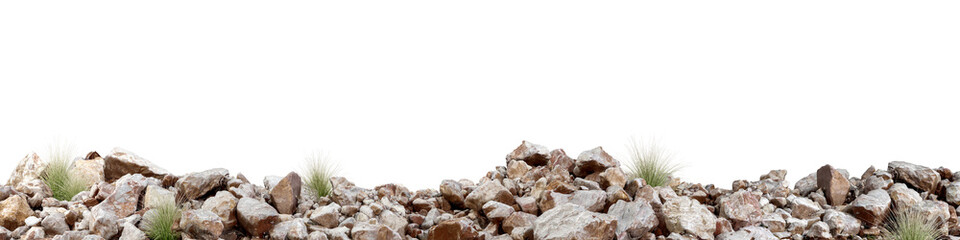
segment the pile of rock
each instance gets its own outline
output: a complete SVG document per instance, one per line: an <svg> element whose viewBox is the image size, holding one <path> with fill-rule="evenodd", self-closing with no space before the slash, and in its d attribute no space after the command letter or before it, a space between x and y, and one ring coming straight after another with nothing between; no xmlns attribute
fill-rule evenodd
<svg viewBox="0 0 960 240"><path fill-rule="evenodd" d="M761 176L758 181L736 180L729 189L675 181L669 186L653 187L638 179L629 179L620 168L620 163L599 147L581 153L574 159L560 149L552 150L524 141L517 149L507 155L506 166L500 166L476 182L464 179L442 181L437 189L426 189L413 192L400 185L388 184L369 189L360 188L343 178L330 178L333 188L330 196L318 198L309 196L296 172L282 177L265 177L262 185L251 183L241 174L231 175L226 169L214 169L181 175L175 175L128 151L116 149L104 157L94 152L77 161L76 170L96 180L88 191L81 192L70 201L59 201L51 197L50 191L38 177L46 165L34 153L22 160L6 185L0 188L0 239L146 239L145 228L158 202L179 201L183 214L174 226L184 239L432 239L741 239L863 239L878 236L888 213L895 208L913 208L943 222L941 230L950 239L960 239L957 211L960 198L960 174L942 167L933 169L904 162L890 162L886 170L870 168L858 178L828 165L798 181L792 189L785 180L786 170L775 170Z"/></svg>

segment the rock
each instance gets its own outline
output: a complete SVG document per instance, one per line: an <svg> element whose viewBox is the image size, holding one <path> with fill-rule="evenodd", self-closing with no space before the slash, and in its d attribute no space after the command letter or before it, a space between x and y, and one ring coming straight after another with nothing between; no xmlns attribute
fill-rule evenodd
<svg viewBox="0 0 960 240"><path fill-rule="evenodd" d="M465 207L472 209L475 211L480 211L483 205L490 201L495 201L511 205L515 203L514 198L510 191L506 188L498 181L493 180L484 182L469 194L467 196L465 200Z"/></svg>
<svg viewBox="0 0 960 240"><path fill-rule="evenodd" d="M274 239L281 240L285 239L288 240L301 240L308 239L309 234L307 226L301 221L297 219L293 219L279 223L270 231L270 239Z"/></svg>
<svg viewBox="0 0 960 240"><path fill-rule="evenodd" d="M853 216L849 214L831 209L828 209L823 217L823 222L826 223L829 228L832 235L839 237L847 237L854 236L858 235L861 229L861 222Z"/></svg>
<svg viewBox="0 0 960 240"><path fill-rule="evenodd" d="M296 212L298 201L298 197L300 196L301 184L301 179L299 175L294 172L291 172L283 178L270 190L270 194L273 203L279 213L284 214L292 214Z"/></svg>
<svg viewBox="0 0 960 240"><path fill-rule="evenodd" d="M601 146L596 148L582 152L575 161L574 172L575 176L583 177L596 172L601 172L612 167L619 167L619 162L603 150Z"/></svg>
<svg viewBox="0 0 960 240"><path fill-rule="evenodd" d="M251 198L246 198L246 197L239 200L236 208L238 221L243 228L252 236L261 236L268 232L273 226L275 224L279 222L279 213L267 203Z"/></svg>
<svg viewBox="0 0 960 240"><path fill-rule="evenodd" d="M528 196L526 197L520 197L515 199L516 203L520 206L520 210L531 214L537 214L539 210L537 204L536 199L533 197Z"/></svg>
<svg viewBox="0 0 960 240"><path fill-rule="evenodd" d="M228 170L221 168L216 168L200 172L190 173L178 179L175 184L177 190L178 198L186 200L194 200L212 190L222 188L225 184L229 174Z"/></svg>
<svg viewBox="0 0 960 240"><path fill-rule="evenodd" d="M74 161L72 167L71 171L77 173L77 175L88 182L88 184L92 185L105 180L104 175L104 160L97 155L92 159L82 159Z"/></svg>
<svg viewBox="0 0 960 240"><path fill-rule="evenodd" d="M758 240L775 240L780 239L769 230L761 227L753 226L747 226L735 232L730 232L718 235L717 238L719 240L739 240L743 239Z"/></svg>
<svg viewBox="0 0 960 240"><path fill-rule="evenodd" d="M237 225L236 207L239 200L230 193L226 191L218 191L215 196L209 198L202 204L201 209L212 212L220 217L225 229L230 229Z"/></svg>
<svg viewBox="0 0 960 240"><path fill-rule="evenodd" d="M439 190L444 200L448 201L452 205L459 208L464 208L464 196L465 192L463 189L461 184L455 181L451 180L443 180L440 186L439 185Z"/></svg>
<svg viewBox="0 0 960 240"><path fill-rule="evenodd" d="M143 199L143 203L145 208L154 208L161 205L165 203L176 203L176 194L172 191L168 190L156 185L150 185L145 188L145 191Z"/></svg>
<svg viewBox="0 0 960 240"><path fill-rule="evenodd" d="M620 188L624 188L626 181L626 175L621 169L617 167L618 168L608 168L599 174L600 179L599 183L601 189L606 189L612 186L616 186Z"/></svg>
<svg viewBox="0 0 960 240"><path fill-rule="evenodd" d="M504 232L508 234L515 239L533 239L533 229L535 221L538 217L535 215L523 212L515 212L502 221L501 226Z"/></svg>
<svg viewBox="0 0 960 240"><path fill-rule="evenodd" d="M0 226L9 229L16 229L19 227L24 225L24 220L33 215L33 211L27 203L27 200L19 195L13 195L0 202Z"/></svg>
<svg viewBox="0 0 960 240"><path fill-rule="evenodd" d="M614 239L616 235L617 221L613 216L593 212L589 211L582 207L571 203L565 203L557 206L545 212L535 220L534 234L534 238L539 240L582 239L603 239L605 240Z"/></svg>
<svg viewBox="0 0 960 240"><path fill-rule="evenodd" d="M514 208L508 205L498 202L494 201L490 201L483 205L483 211L485 216L492 221L498 223L500 222L510 215L515 212Z"/></svg>
<svg viewBox="0 0 960 240"><path fill-rule="evenodd" d="M41 219L35 216L29 216L24 220L25 226L32 227L37 226L41 221Z"/></svg>
<svg viewBox="0 0 960 240"><path fill-rule="evenodd" d="M661 209L667 229L674 233L689 234L696 236L702 239L714 239L713 233L715 232L717 219L707 208L691 198L685 197L676 197L667 199Z"/></svg>
<svg viewBox="0 0 960 240"><path fill-rule="evenodd" d="M329 228L333 228L338 226L339 222L340 214L340 208L342 207L335 203L331 203L331 204L318 208L310 215L310 219L314 222L324 227Z"/></svg>
<svg viewBox="0 0 960 240"><path fill-rule="evenodd" d="M953 182L946 187L945 192L945 200L949 203L955 205L960 205L960 182Z"/></svg>
<svg viewBox="0 0 960 240"><path fill-rule="evenodd" d="M364 222L359 222L351 229L351 238L354 240L402 240L403 238L397 233L392 230L386 226L378 224L372 224Z"/></svg>
<svg viewBox="0 0 960 240"><path fill-rule="evenodd" d="M118 179L123 176L129 174L139 174L148 177L152 177L161 179L166 175L170 174L168 171L155 165L149 161L126 150L119 148L114 148L108 156L104 157L104 178L108 181L112 181Z"/></svg>
<svg viewBox="0 0 960 240"><path fill-rule="evenodd" d="M931 222L948 223L955 214L951 214L952 209L947 203L935 200L924 200L922 203L908 207L912 210L917 212L922 216L926 216ZM947 224L943 224L940 229L943 234L947 234L948 228Z"/></svg>
<svg viewBox="0 0 960 240"><path fill-rule="evenodd" d="M136 212L140 197L150 181L140 174L135 174L131 175L127 175L117 180L112 194L91 209L96 217L108 217L100 212L108 212L118 218L124 218ZM110 238L105 236L103 238Z"/></svg>
<svg viewBox="0 0 960 240"><path fill-rule="evenodd" d="M427 240L466 240L483 239L478 231L478 227L474 225L472 221L462 218L458 218L441 222L436 226L432 227L429 231Z"/></svg>
<svg viewBox="0 0 960 240"><path fill-rule="evenodd" d="M791 199L789 205L791 209L791 216L801 219L819 218L819 213L822 209L820 205L807 198L801 197L796 197Z"/></svg>
<svg viewBox="0 0 960 240"><path fill-rule="evenodd" d="M781 232L786 230L786 222L783 217L779 214L773 213L775 214L768 214L763 216L760 221L761 225L773 232Z"/></svg>
<svg viewBox="0 0 960 240"><path fill-rule="evenodd" d="M607 213L617 219L617 228L616 232L618 236L625 232L636 239L644 236L649 232L657 227L659 222L651 205L645 200L632 201L634 202L619 201L610 206Z"/></svg>
<svg viewBox="0 0 960 240"><path fill-rule="evenodd" d="M522 141L521 145L517 147L514 151L507 155L506 158L507 162L513 160L517 160L524 161L527 165L534 166L539 166L546 165L550 157L550 152L546 147L528 142L529 141Z"/></svg>
<svg viewBox="0 0 960 240"><path fill-rule="evenodd" d="M826 223L818 221L811 226L804 234L804 237L808 239L833 239L832 235L829 231L829 227Z"/></svg>
<svg viewBox="0 0 960 240"><path fill-rule="evenodd" d="M890 187L887 191L889 194L894 207L904 207L916 205L922 202L923 200L920 196L915 190L911 189L902 183L897 183Z"/></svg>
<svg viewBox="0 0 960 240"><path fill-rule="evenodd" d="M21 160L18 163L16 167L8 179L7 184L9 186L16 186L20 183L26 181L38 179L41 179L41 173L45 170L47 163L41 160L39 156L35 153L31 153L26 156Z"/></svg>
<svg viewBox="0 0 960 240"><path fill-rule="evenodd" d="M583 207L590 211L597 212L602 212L606 203L606 192L599 190L582 190L580 191L575 191L571 194L565 194L549 191L542 197L539 206L540 210L547 211L556 206L566 203L572 203Z"/></svg>
<svg viewBox="0 0 960 240"><path fill-rule="evenodd" d="M847 194L850 189L850 183L842 174L828 164L820 168L817 172L817 187L822 190L827 201L830 205L837 206L843 205L846 199Z"/></svg>
<svg viewBox="0 0 960 240"><path fill-rule="evenodd" d="M888 163L888 171L893 174L894 178L899 181L905 182L916 188L927 192L934 193L936 192L938 184L941 178L939 174L935 170L922 166L906 162L898 161L895 161Z"/></svg>
<svg viewBox="0 0 960 240"><path fill-rule="evenodd" d="M44 229L46 234L51 236L63 234L65 232L70 230L70 226L66 222L64 213L54 212L46 217L41 221L41 225Z"/></svg>
<svg viewBox="0 0 960 240"><path fill-rule="evenodd" d="M120 234L119 240L148 240L148 238L145 233L141 230L139 229L131 223L127 223L123 224L123 230Z"/></svg>
<svg viewBox="0 0 960 240"><path fill-rule="evenodd" d="M758 223L762 215L761 206L759 202L759 197L746 190L740 190L736 192L720 199L719 204L719 208L720 216L729 219L733 225L735 230L740 228Z"/></svg>
<svg viewBox="0 0 960 240"><path fill-rule="evenodd" d="M408 223L406 218L399 215L392 211L385 210L381 212L377 218L379 223L386 226L395 232L401 235L405 235L405 228Z"/></svg>
<svg viewBox="0 0 960 240"><path fill-rule="evenodd" d="M794 188L799 196L806 196L810 193L815 191L818 189L817 180L817 174L813 173L797 181Z"/></svg>
<svg viewBox="0 0 960 240"><path fill-rule="evenodd" d="M45 238L45 234L44 230L40 227L30 227L21 237L21 239L26 240L40 240Z"/></svg>
<svg viewBox="0 0 960 240"><path fill-rule="evenodd" d="M869 226L879 226L883 221L890 208L891 199L886 191L878 189L859 196L846 208L846 212L851 214L864 223Z"/></svg>
<svg viewBox="0 0 960 240"><path fill-rule="evenodd" d="M561 149L555 149L550 152L550 159L548 160L547 167L549 169L553 172L566 175L574 171L575 164L575 160L566 155L565 151Z"/></svg>
<svg viewBox="0 0 960 240"><path fill-rule="evenodd" d="M180 219L179 226L184 232L197 239L218 239L224 230L224 225L218 215L211 211L199 209L201 210L193 210L183 211Z"/></svg>

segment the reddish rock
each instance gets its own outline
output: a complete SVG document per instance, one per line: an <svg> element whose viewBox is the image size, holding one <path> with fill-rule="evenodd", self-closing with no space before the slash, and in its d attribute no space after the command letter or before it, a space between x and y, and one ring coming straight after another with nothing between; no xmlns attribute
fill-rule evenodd
<svg viewBox="0 0 960 240"><path fill-rule="evenodd" d="M939 181L941 180L941 176L934 170L927 167L906 162L898 161L893 161L888 164L888 171L893 174L894 178L899 181L905 182L915 188L932 193L936 193Z"/></svg>
<svg viewBox="0 0 960 240"><path fill-rule="evenodd" d="M539 166L546 165L549 159L549 151L546 147L528 142L529 141L522 141L521 145L517 147L514 151L507 155L506 158L507 162L514 160L520 160L525 162L531 166Z"/></svg>
<svg viewBox="0 0 960 240"><path fill-rule="evenodd" d="M108 156L104 157L104 176L107 181L113 181L127 174L140 174L146 177L152 177L161 179L166 175L170 174L168 171L155 165L149 161L126 150L119 148L114 148Z"/></svg>
<svg viewBox="0 0 960 240"><path fill-rule="evenodd" d="M847 195L850 189L850 183L844 176L830 165L825 165L817 171L817 187L822 190L829 204L835 206L839 206L844 204Z"/></svg>
<svg viewBox="0 0 960 240"><path fill-rule="evenodd" d="M221 168L216 168L200 172L190 173L178 179L175 185L178 191L177 193L177 197L182 200L194 200L212 190L223 187L229 174L228 170Z"/></svg>
<svg viewBox="0 0 960 240"><path fill-rule="evenodd" d="M278 182L270 191L270 195L273 203L279 213L284 214L292 214L296 213L298 201L298 197L300 196L301 185L302 185L300 176L294 172L291 172Z"/></svg>
<svg viewBox="0 0 960 240"><path fill-rule="evenodd" d="M612 167L619 167L619 162L603 150L601 146L596 148L582 152L575 161L574 174L577 176L583 177L596 172L601 172Z"/></svg>
<svg viewBox="0 0 960 240"><path fill-rule="evenodd" d="M271 230L272 227L279 222L279 213L267 203L251 198L246 198L246 197L239 200L236 211L237 211L237 217L240 224L250 235L255 237L262 236Z"/></svg>
<svg viewBox="0 0 960 240"><path fill-rule="evenodd" d="M878 189L859 196L851 203L847 207L846 211L869 226L879 226L885 218L890 208L891 199L886 191Z"/></svg>
<svg viewBox="0 0 960 240"><path fill-rule="evenodd" d="M463 218L459 218L441 222L441 223L436 226L432 227L428 233L427 240L468 240L483 239L479 232L479 227L473 224L473 222L468 219Z"/></svg>

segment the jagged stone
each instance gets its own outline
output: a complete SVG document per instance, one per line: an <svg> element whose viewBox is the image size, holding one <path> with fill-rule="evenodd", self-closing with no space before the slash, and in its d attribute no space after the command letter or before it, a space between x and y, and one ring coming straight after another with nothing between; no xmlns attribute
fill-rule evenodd
<svg viewBox="0 0 960 240"><path fill-rule="evenodd" d="M41 160L39 156L35 153L27 154L23 159L19 161L16 167L8 179L7 184L9 186L16 186L22 182L31 180L40 179L42 173L46 167L47 163Z"/></svg>
<svg viewBox="0 0 960 240"><path fill-rule="evenodd" d="M177 191L178 198L185 200L194 200L212 190L223 187L229 174L228 170L221 168L216 168L200 172L191 173L179 178L175 184Z"/></svg>
<svg viewBox="0 0 960 240"><path fill-rule="evenodd" d="M28 204L26 199L18 195L13 195L0 202L0 226L1 226L7 229L15 229L25 224L25 221L28 217L33 216L33 212Z"/></svg>
<svg viewBox="0 0 960 240"><path fill-rule="evenodd" d="M833 239L833 237L829 230L829 226L823 222L819 221L815 223L804 233L804 237L808 239Z"/></svg>
<svg viewBox="0 0 960 240"><path fill-rule="evenodd" d="M890 208L891 199L886 191L878 189L862 195L858 196L853 202L849 204L846 211L854 216L861 221L870 226L879 226L885 218Z"/></svg>
<svg viewBox="0 0 960 240"><path fill-rule="evenodd" d="M462 187L461 183L451 180L443 180L439 186L439 190L443 198L447 201L452 205L460 208L464 207L465 192Z"/></svg>
<svg viewBox="0 0 960 240"><path fill-rule="evenodd" d="M351 238L354 240L403 240L402 236L386 226L379 224L372 224L364 222L358 222L351 230Z"/></svg>
<svg viewBox="0 0 960 240"><path fill-rule="evenodd" d="M112 181L118 179L123 176L129 174L139 174L148 177L162 178L166 175L170 174L168 171L155 165L149 161L126 150L119 148L114 148L104 159L104 178L108 181Z"/></svg>
<svg viewBox="0 0 960 240"><path fill-rule="evenodd" d="M311 213L310 219L314 222L324 227L328 228L332 228L336 227L339 223L340 214L340 210L341 206L335 203L331 203L331 204L318 208Z"/></svg>
<svg viewBox="0 0 960 240"><path fill-rule="evenodd" d="M76 173L79 177L83 179L92 185L105 180L104 175L104 161L96 152L92 152L92 154L88 154L88 158L78 160L74 161L71 167L71 171Z"/></svg>
<svg viewBox="0 0 960 240"><path fill-rule="evenodd" d="M889 194L894 207L904 207L913 206L919 204L923 201L919 193L902 183L897 183L890 187L887 191Z"/></svg>
<svg viewBox="0 0 960 240"><path fill-rule="evenodd" d="M155 185L150 185L145 188L143 199L143 204L145 208L154 208L161 205L165 203L176 203L176 194L172 191L163 188L163 187Z"/></svg>
<svg viewBox="0 0 960 240"><path fill-rule="evenodd" d="M502 221L501 226L505 233L509 234L512 238L517 239L533 239L533 229L535 221L537 218L537 216L529 213L523 212L515 212Z"/></svg>
<svg viewBox="0 0 960 240"><path fill-rule="evenodd" d="M65 232L70 230L70 226L66 222L64 213L54 212L47 216L41 221L41 225L44 229L46 234L52 236L63 234Z"/></svg>
<svg viewBox="0 0 960 240"><path fill-rule="evenodd" d="M934 170L927 167L906 162L898 161L895 161L888 163L888 171L893 174L895 179L909 184L913 187L928 192L935 193L939 182L941 178L939 174Z"/></svg>
<svg viewBox="0 0 960 240"><path fill-rule="evenodd" d="M820 190L822 190L827 201L830 205L837 206L843 205L845 201L851 185L845 176L828 164L820 168L817 172L817 185Z"/></svg>
<svg viewBox="0 0 960 240"><path fill-rule="evenodd" d="M799 197L795 197L790 200L791 215L797 218L804 219L819 218L819 213L822 209L820 205L807 198Z"/></svg>
<svg viewBox="0 0 960 240"><path fill-rule="evenodd" d="M945 200L949 203L955 205L960 205L960 182L954 182L946 186L944 196L945 194Z"/></svg>
<svg viewBox="0 0 960 240"><path fill-rule="evenodd" d="M612 167L619 167L619 162L603 150L601 146L596 148L583 152L576 158L574 169L574 174L581 177L589 175L596 172L601 172Z"/></svg>
<svg viewBox="0 0 960 240"><path fill-rule="evenodd" d="M674 197L666 200L662 207L666 228L672 232L679 233L684 233L693 235L703 239L714 239L714 233L716 229L716 217L707 208L696 201L688 197Z"/></svg>
<svg viewBox="0 0 960 240"><path fill-rule="evenodd" d="M780 239L769 230L761 227L753 226L747 226L735 232L729 232L717 235L717 240L739 240L743 239L758 240L775 240Z"/></svg>
<svg viewBox="0 0 960 240"><path fill-rule="evenodd" d="M499 202L493 201L485 203L482 209L485 216L492 221L498 223L515 212L514 208L508 205Z"/></svg>
<svg viewBox="0 0 960 240"><path fill-rule="evenodd" d="M478 226L468 219L458 218L440 222L438 225L431 228L428 233L428 240L467 240L482 239Z"/></svg>
<svg viewBox="0 0 960 240"><path fill-rule="evenodd" d="M261 236L268 232L273 226L275 224L279 222L279 213L267 203L251 198L241 198L238 202L236 210L238 221L243 228L252 236Z"/></svg>
<svg viewBox="0 0 960 240"><path fill-rule="evenodd" d="M269 235L271 239L282 240L301 240L308 239L309 235L308 228L301 220L297 219L290 220L284 221L278 224L272 228Z"/></svg>
<svg viewBox="0 0 960 240"><path fill-rule="evenodd" d="M740 190L736 192L720 199L719 204L720 216L729 219L733 225L735 230L740 228L758 223L762 215L761 207L759 201L759 197L745 190Z"/></svg>
<svg viewBox="0 0 960 240"><path fill-rule="evenodd" d="M484 203L491 201L495 201L511 205L515 203L514 198L510 191L506 188L498 181L493 180L491 181L487 181L483 183L478 187L468 194L464 201L466 207L474 210L475 211L480 211Z"/></svg>
<svg viewBox="0 0 960 240"><path fill-rule="evenodd" d="M632 201L634 202L623 201L619 201L610 206L607 213L617 219L617 234L627 233L630 237L639 238L644 236L649 232L657 227L659 222L655 212L650 204L645 200Z"/></svg>
<svg viewBox="0 0 960 240"><path fill-rule="evenodd" d="M583 239L614 239L616 235L617 221L613 216L592 212L587 210L581 206L570 203L566 203L557 206L545 212L535 220L534 234L534 238L540 240Z"/></svg>
<svg viewBox="0 0 960 240"><path fill-rule="evenodd" d="M831 235L839 237L848 237L858 235L861 229L861 222L856 218L848 213L837 211L829 208L823 216L823 222L826 223L829 228Z"/></svg>
<svg viewBox="0 0 960 240"><path fill-rule="evenodd" d="M524 161L527 165L534 166L539 166L546 165L550 157L550 152L546 147L528 142L529 141L522 141L521 145L516 148L516 149L506 156L506 161L517 160Z"/></svg>
<svg viewBox="0 0 960 240"><path fill-rule="evenodd" d="M239 200L232 194L226 191L219 191L212 197L205 200L201 207L201 209L212 212L220 217L225 229L230 229L237 225L236 207Z"/></svg>
<svg viewBox="0 0 960 240"><path fill-rule="evenodd" d="M179 224L180 228L186 233L195 238L202 239L218 239L224 230L224 225L218 215L208 210L199 209L201 210L191 210L182 212Z"/></svg>
<svg viewBox="0 0 960 240"><path fill-rule="evenodd" d="M279 213L284 214L292 214L296 212L298 201L298 197L300 196L301 184L301 179L299 175L294 172L291 172L280 180L274 187L270 188L270 195L274 205Z"/></svg>

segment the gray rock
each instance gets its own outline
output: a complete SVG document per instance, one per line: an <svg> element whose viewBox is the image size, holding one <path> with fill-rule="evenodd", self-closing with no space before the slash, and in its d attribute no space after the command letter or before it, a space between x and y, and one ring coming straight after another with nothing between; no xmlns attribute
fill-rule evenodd
<svg viewBox="0 0 960 240"><path fill-rule="evenodd" d="M830 232L833 236L842 237L849 237L858 235L861 229L861 222L853 216L849 214L831 209L827 209L823 217L823 222L826 223L830 230Z"/></svg>
<svg viewBox="0 0 960 240"><path fill-rule="evenodd" d="M864 223L869 226L879 226L883 221L890 208L891 199L889 195L886 191L878 189L879 190L874 190L866 194L862 194L856 198L853 202L848 205L845 211L851 214Z"/></svg>
<svg viewBox="0 0 960 240"><path fill-rule="evenodd" d="M208 210L198 209L200 210L190 210L182 212L179 224L180 228L186 233L195 238L202 239L217 239L224 231L224 225L217 214Z"/></svg>
<svg viewBox="0 0 960 240"><path fill-rule="evenodd" d="M720 199L719 202L719 208L720 216L729 219L733 225L735 230L758 223L762 215L761 206L759 202L759 197L746 190L740 190Z"/></svg>
<svg viewBox="0 0 960 240"><path fill-rule="evenodd" d="M824 222L818 221L813 224L804 234L804 237L810 239L833 239L833 237L829 230L829 226Z"/></svg>
<svg viewBox="0 0 960 240"><path fill-rule="evenodd" d="M716 217L704 206L688 197L685 196L681 197L668 198L663 205L661 210L664 216L664 222L668 230L677 233L690 234L698 237L702 239L714 239L714 233L716 229Z"/></svg>
<svg viewBox="0 0 960 240"><path fill-rule="evenodd" d="M816 191L818 188L817 181L817 177L815 172L804 177L797 181L794 188L799 196L806 196L810 193Z"/></svg>
<svg viewBox="0 0 960 240"><path fill-rule="evenodd" d="M945 200L949 203L955 205L960 205L960 182L953 182L946 187L945 194Z"/></svg>
<svg viewBox="0 0 960 240"><path fill-rule="evenodd" d="M277 240L302 240L307 239L309 235L307 227L302 220L298 219L294 219L278 223L270 232L270 238ZM322 238L326 239L326 235Z"/></svg>
<svg viewBox="0 0 960 240"><path fill-rule="evenodd" d="M617 221L614 216L592 212L587 210L581 206L570 203L566 203L557 206L545 212L535 220L534 234L534 238L540 240L583 239L614 239L616 235Z"/></svg>
<svg viewBox="0 0 960 240"><path fill-rule="evenodd" d="M546 165L548 160L550 159L550 151L546 147L528 142L529 141L523 141L516 149L506 156L506 159L508 162L512 160L519 160L524 161L527 165L532 166L539 166Z"/></svg>
<svg viewBox="0 0 960 240"><path fill-rule="evenodd" d="M279 222L279 213L267 203L250 198L241 198L238 202L236 211L239 224L252 236L261 236L268 232L273 226L275 224Z"/></svg>
<svg viewBox="0 0 960 240"><path fill-rule="evenodd" d="M201 207L201 209L212 212L219 216L223 224L225 229L230 229L237 225L236 207L239 200L232 194L226 191L219 191L212 197L205 200Z"/></svg>
<svg viewBox="0 0 960 240"><path fill-rule="evenodd" d="M70 230L70 226L66 222L64 214L57 212L53 212L46 217L42 220L41 225L45 230L46 234L51 236L58 235Z"/></svg>
<svg viewBox="0 0 960 240"><path fill-rule="evenodd" d="M175 185L178 191L177 194L180 199L189 200L194 200L212 190L224 187L229 174L228 170L221 168L216 168L200 172L190 173L178 179Z"/></svg>
<svg viewBox="0 0 960 240"><path fill-rule="evenodd" d="M623 201L619 201L610 206L607 213L617 219L617 234L627 233L630 237L639 238L644 236L649 232L657 227L659 222L651 205L645 200L640 199L632 202Z"/></svg>
<svg viewBox="0 0 960 240"><path fill-rule="evenodd" d="M906 162L898 161L894 161L889 163L888 164L888 171L893 174L894 178L899 181L905 182L909 184L913 187L928 192L935 193L941 177L936 171L927 167Z"/></svg>

